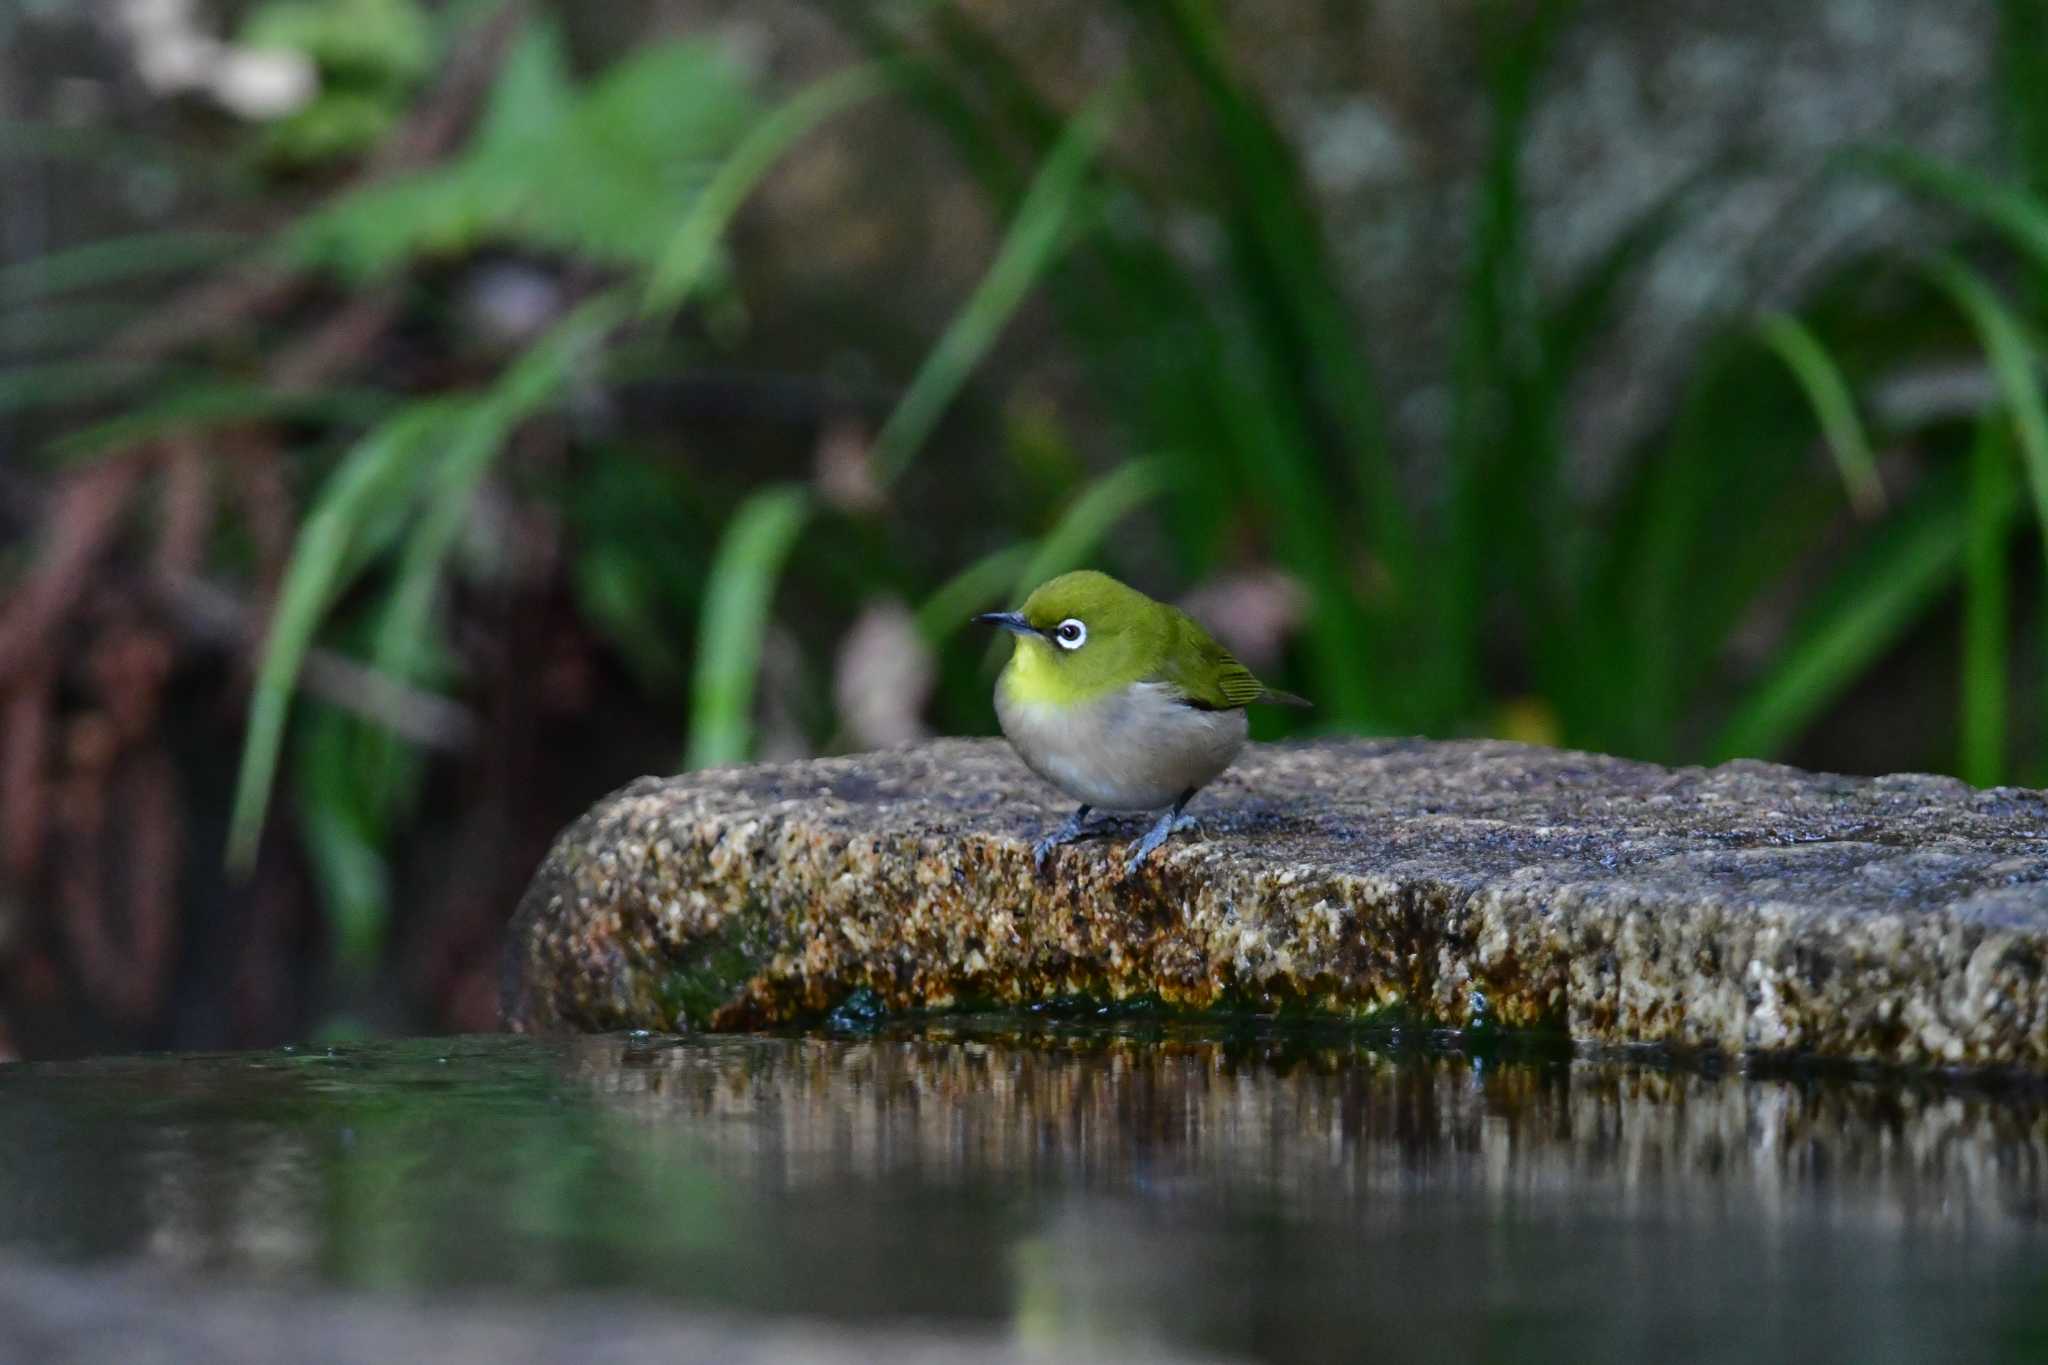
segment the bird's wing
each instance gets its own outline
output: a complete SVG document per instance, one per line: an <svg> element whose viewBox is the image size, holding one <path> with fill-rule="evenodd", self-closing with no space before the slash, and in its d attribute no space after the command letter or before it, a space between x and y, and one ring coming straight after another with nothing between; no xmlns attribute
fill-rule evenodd
<svg viewBox="0 0 2048 1365"><path fill-rule="evenodd" d="M1179 636L1178 647L1168 649L1157 679L1177 689L1186 703L1204 710L1238 709L1268 696L1268 689L1194 620L1175 609L1171 624Z"/></svg>

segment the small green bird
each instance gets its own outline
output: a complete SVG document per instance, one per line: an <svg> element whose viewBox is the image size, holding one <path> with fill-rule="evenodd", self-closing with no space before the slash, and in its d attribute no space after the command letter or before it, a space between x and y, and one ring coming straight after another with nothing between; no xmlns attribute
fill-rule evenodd
<svg viewBox="0 0 2048 1365"><path fill-rule="evenodd" d="M1017 636L1014 652L996 684L995 703L1002 730L1031 770L1082 804L1066 822L1034 847L1040 868L1052 850L1082 836L1089 811L1166 811L1131 850L1124 865L1127 877L1173 833L1190 823L1182 813L1193 795L1227 768L1247 740L1246 706L1257 701L1306 706L1307 701L1266 687L1188 615L1097 571L1076 571L1054 578L1033 591L1019 611L983 613L975 622L1004 628Z"/></svg>

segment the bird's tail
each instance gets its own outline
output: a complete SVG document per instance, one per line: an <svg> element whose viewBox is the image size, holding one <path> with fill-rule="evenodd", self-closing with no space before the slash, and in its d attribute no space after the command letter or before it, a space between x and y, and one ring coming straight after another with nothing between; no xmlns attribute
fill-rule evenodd
<svg viewBox="0 0 2048 1365"><path fill-rule="evenodd" d="M1255 699L1259 703L1279 705L1300 709L1313 709L1313 703L1302 697L1291 693L1268 687Z"/></svg>

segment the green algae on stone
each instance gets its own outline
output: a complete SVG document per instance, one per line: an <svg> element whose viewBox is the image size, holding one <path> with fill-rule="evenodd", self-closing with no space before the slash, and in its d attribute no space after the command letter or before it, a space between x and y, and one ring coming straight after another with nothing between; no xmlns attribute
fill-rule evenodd
<svg viewBox="0 0 2048 1365"><path fill-rule="evenodd" d="M521 1030L762 1026L821 1017L860 990L889 1012L1147 1000L1166 1012L1258 1011L1365 1022L1470 1023L1477 998L1486 1029L1561 1029L1584 1041L1849 1058L1900 1064L2048 1068L2048 795L1910 774L1861 780L1750 762L1687 770L1497 742L1349 741L1253 748L1200 798L1201 835L1175 838L1130 882L1120 875L1125 832L1062 848L1039 875L1030 845L1066 811L999 741L944 741L884 753L642 780L609 797L562 835L517 911L507 952L505 1019Z"/></svg>
<svg viewBox="0 0 2048 1365"><path fill-rule="evenodd" d="M659 977L658 996L668 1030L675 1033L709 1026L721 1007L766 965L755 947L759 916L743 913L725 921L701 941L690 945L682 960L670 964Z"/></svg>

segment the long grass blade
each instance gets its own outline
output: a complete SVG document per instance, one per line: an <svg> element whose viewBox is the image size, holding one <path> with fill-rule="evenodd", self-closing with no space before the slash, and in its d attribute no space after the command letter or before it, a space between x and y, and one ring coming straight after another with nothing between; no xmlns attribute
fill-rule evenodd
<svg viewBox="0 0 2048 1365"><path fill-rule="evenodd" d="M357 728L354 719L328 707L314 705L305 718L294 746L292 769L296 787L298 828L325 913L334 962L341 976L360 984L374 967L387 940L391 906L390 868L384 849L385 831L366 815L351 740Z"/></svg>
<svg viewBox="0 0 2048 1365"><path fill-rule="evenodd" d="M692 769L744 761L751 751L756 683L775 589L785 564L813 508L808 490L796 485L774 485L752 494L732 516L713 560L701 624L694 675L690 734L684 766Z"/></svg>
<svg viewBox="0 0 2048 1365"><path fill-rule="evenodd" d="M1229 39L1208 0L1126 0L1126 7L1142 20L1155 23L1199 89L1219 137L1213 154L1230 195L1227 215L1239 291L1269 353L1310 427L1318 428L1348 457L1360 488L1363 515L1372 532L1371 552L1385 564L1394 583L1413 583L1415 539L1402 496L1369 363L1339 289L1321 225L1292 147L1249 86L1231 69Z"/></svg>
<svg viewBox="0 0 2048 1365"><path fill-rule="evenodd" d="M119 175L144 172L194 183L214 193L235 194L268 188L254 172L249 158L221 155L218 147L201 139L189 147L170 140L112 132L102 122L66 126L15 119L0 119L0 158L34 157L75 164Z"/></svg>
<svg viewBox="0 0 2048 1365"><path fill-rule="evenodd" d="M1093 100L1069 123L1026 192L991 267L928 356L875 438L870 463L877 480L885 485L903 472L964 384L1034 286L1067 245L1089 199L1087 176L1121 97L1117 88Z"/></svg>
<svg viewBox="0 0 2048 1365"><path fill-rule="evenodd" d="M2044 400L2034 353L2024 327L1979 273L1950 256L1939 256L1930 265L1932 276L1951 296L1974 324L2005 398L2029 480L2044 555L2048 555L2048 400Z"/></svg>
<svg viewBox="0 0 2048 1365"><path fill-rule="evenodd" d="M432 626L432 613L445 566L481 486L516 427L554 399L579 362L627 313L627 297L619 291L592 299L565 318L509 368L485 398L466 402L450 415L446 428L450 437L426 475L425 506L407 541L373 645L373 662L380 672L406 680L424 676L438 637ZM374 792L389 793L394 747L387 735L364 756L366 778Z"/></svg>
<svg viewBox="0 0 2048 1365"><path fill-rule="evenodd" d="M1960 165L1938 160L1904 148L1888 147L1860 152L1855 159L1907 188L1950 204L1998 230L2040 266L2048 266L2048 206L2022 187L1990 177Z"/></svg>
<svg viewBox="0 0 2048 1365"><path fill-rule="evenodd" d="M1087 373L1137 449L1174 450L1185 465L1200 466L1200 476L1178 480L1167 513L1181 570L1195 575L1213 566L1246 501L1263 502L1262 488L1236 488L1239 464L1264 466L1224 436L1217 403L1230 372L1225 337L1231 328L1212 315L1212 290L1165 247L1158 232L1129 227L1115 232L1093 232L1077 240L1072 255L1046 276L1050 295L1065 330L1088 357ZM856 41L887 62L904 96L947 135L1005 221L1014 218L1027 179L1012 158L1018 145L1042 163L1068 120L988 32L953 5L934 5L929 36L942 54L936 60L865 6L834 4L830 11ZM1101 165L1098 180L1113 191L1127 184L1113 166ZM1144 201L1132 192L1119 201L1134 208Z"/></svg>
<svg viewBox="0 0 2048 1365"><path fill-rule="evenodd" d="M68 299L43 302L6 320L4 342L0 342L0 364L8 365L88 355L104 345L108 339L133 323L149 304L149 295L143 291L99 291Z"/></svg>
<svg viewBox="0 0 2048 1365"><path fill-rule="evenodd" d="M1024 549L1011 580L1005 585L1010 603L1021 602L1035 587L1058 574L1084 566L1112 529L1125 518L1160 495L1168 486L1166 461L1160 457L1129 461L1092 482L1073 499L1042 537ZM991 668L1007 647L1006 640L994 639L987 648L985 662Z"/></svg>
<svg viewBox="0 0 2048 1365"><path fill-rule="evenodd" d="M1671 187L1640 214L1583 268L1556 299L1548 301L1542 323L1541 353L1551 372L1547 382L1562 389L1601 335L1612 325L1617 307L1623 302L1622 290L1684 225L1697 193L1724 172L1717 166L1704 168Z"/></svg>
<svg viewBox="0 0 2048 1365"><path fill-rule="evenodd" d="M197 380L171 386L165 397L126 414L72 431L47 446L48 457L60 464L82 461L173 433L188 435L265 420L353 424L373 423L390 411L392 394L368 389L281 390L258 384Z"/></svg>
<svg viewBox="0 0 2048 1365"><path fill-rule="evenodd" d="M2005 779L2006 760L2010 598L2007 571L2007 550L2014 493L2012 482L2013 455L2003 422L1988 416L1979 423L1971 459L1970 515L1964 586L1958 770L1963 779L1981 786L1997 785Z"/></svg>
<svg viewBox="0 0 2048 1365"><path fill-rule="evenodd" d="M1023 578L1037 551L1033 543L1016 543L988 553L952 577L927 597L914 616L917 630L926 641L936 646L962 625L977 611L1013 592L1016 584Z"/></svg>
<svg viewBox="0 0 2048 1365"><path fill-rule="evenodd" d="M1542 2L1533 7L1481 6L1482 58L1491 143L1472 209L1470 256L1462 285L1463 313L1455 353L1447 476L1449 528L1432 573L1416 587L1427 594L1442 646L1430 690L1440 698L1442 725L1460 725L1481 708L1485 613L1496 588L1506 587L1519 597L1540 650L1555 658L1564 612L1554 529L1571 521L1557 512L1567 494L1554 476L1563 459L1556 409L1560 396L1541 348L1548 338L1537 309L1526 235L1521 161L1536 80L1549 45L1554 5Z"/></svg>
<svg viewBox="0 0 2048 1365"><path fill-rule="evenodd" d="M108 396L150 375L147 368L126 362L61 361L42 364L21 365L0 369L0 415L51 407Z"/></svg>
<svg viewBox="0 0 2048 1365"><path fill-rule="evenodd" d="M364 438L331 476L300 531L284 579L255 682L231 817L227 857L230 867L243 871L252 865L274 779L295 680L324 613L342 587L352 542L361 526L378 515L389 500L408 494L417 457L444 431L452 410L448 402L429 400L413 403Z"/></svg>
<svg viewBox="0 0 2048 1365"><path fill-rule="evenodd" d="M430 674L440 638L431 625L444 562L451 551L487 470L509 436L516 419L501 404L472 399L451 412L443 428L444 438L419 480L425 487L416 495L425 505L407 533L396 572L373 637L372 661L379 674L410 681L425 680ZM360 781L379 805L395 795L394 774L398 745L393 735L373 731L356 753Z"/></svg>
<svg viewBox="0 0 2048 1365"><path fill-rule="evenodd" d="M1827 349L1805 324L1790 314L1779 312L1766 315L1759 324L1758 336L1782 360L1803 389L1819 423L1852 506L1859 516L1872 517L1883 511L1885 497L1869 439L1859 417L1849 385Z"/></svg>
<svg viewBox="0 0 2048 1365"><path fill-rule="evenodd" d="M1162 459L1137 459L1119 466L1084 489L1040 540L1012 583L1013 593L1017 598L1051 577L1082 566L1106 536L1123 519L1161 494L1167 486L1166 467Z"/></svg>
<svg viewBox="0 0 2048 1365"><path fill-rule="evenodd" d="M154 232L100 240L47 254L0 269L0 305L11 305L75 290L133 281L147 276L172 274L221 260L243 243L236 235L218 232Z"/></svg>
<svg viewBox="0 0 2048 1365"><path fill-rule="evenodd" d="M1779 753L1908 630L1957 575L1976 520L1986 515L2008 519L2014 509L2011 499L1985 510L1973 509L1958 488L1925 495L1837 578L1825 602L1814 609L1763 679L1754 686L1729 719L1712 748L1716 761L1739 757L1770 757Z"/></svg>
<svg viewBox="0 0 2048 1365"><path fill-rule="evenodd" d="M825 121L887 89L888 75L880 66L866 65L843 71L810 85L755 124L719 167L691 205L652 272L643 307L647 313L672 312L699 288L729 225L755 187L792 146Z"/></svg>

